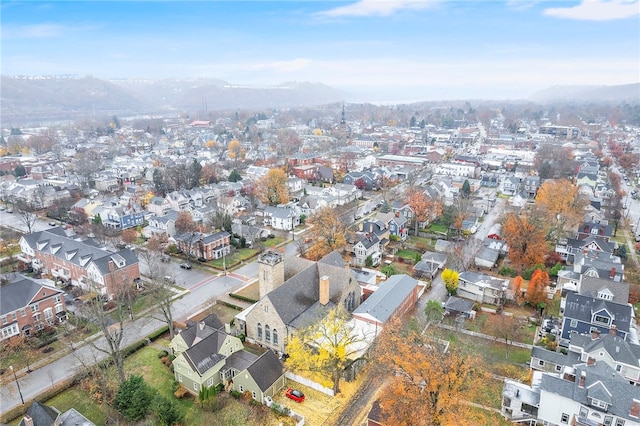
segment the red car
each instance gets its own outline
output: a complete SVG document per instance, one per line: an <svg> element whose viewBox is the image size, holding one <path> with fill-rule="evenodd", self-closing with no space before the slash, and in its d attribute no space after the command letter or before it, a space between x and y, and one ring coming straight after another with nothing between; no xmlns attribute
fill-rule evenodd
<svg viewBox="0 0 640 426"><path fill-rule="evenodd" d="M288 388L286 392L286 396L291 399L295 401L300 403L304 401L305 400L305 396L301 391L290 388Z"/></svg>

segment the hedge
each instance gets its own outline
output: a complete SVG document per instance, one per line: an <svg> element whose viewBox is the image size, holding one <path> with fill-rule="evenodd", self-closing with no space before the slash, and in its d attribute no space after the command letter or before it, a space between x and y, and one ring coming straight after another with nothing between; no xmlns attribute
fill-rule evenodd
<svg viewBox="0 0 640 426"><path fill-rule="evenodd" d="M216 302L219 303L223 305L239 311L243 311L245 309L241 307L225 301L219 300Z"/></svg>
<svg viewBox="0 0 640 426"><path fill-rule="evenodd" d="M241 300L252 303L254 303L258 302L258 300L248 297L233 293L229 293L229 296L236 299Z"/></svg>

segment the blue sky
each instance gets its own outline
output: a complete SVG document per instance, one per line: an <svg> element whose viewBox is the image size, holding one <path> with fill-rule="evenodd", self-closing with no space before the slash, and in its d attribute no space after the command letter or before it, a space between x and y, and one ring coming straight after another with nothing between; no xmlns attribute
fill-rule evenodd
<svg viewBox="0 0 640 426"><path fill-rule="evenodd" d="M522 99L538 90L557 85L608 85L640 82L640 0L488 1L407 0L319 1L229 1L163 2L33 1L1 1L1 70L3 75L89 74L101 78L158 78L213 77L239 85L266 86L288 81L320 82L357 95L360 101L404 101L471 98Z"/></svg>

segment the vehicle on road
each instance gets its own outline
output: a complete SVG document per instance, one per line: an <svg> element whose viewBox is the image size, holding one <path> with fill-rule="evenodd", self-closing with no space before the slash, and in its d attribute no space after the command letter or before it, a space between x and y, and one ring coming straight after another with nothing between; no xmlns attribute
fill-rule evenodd
<svg viewBox="0 0 640 426"><path fill-rule="evenodd" d="M10 208L5 211L8 213L13 213L13 209Z"/></svg>
<svg viewBox="0 0 640 426"><path fill-rule="evenodd" d="M286 396L291 399L295 401L300 403L304 401L305 399L305 395L300 391L295 389L289 388L288 388L286 392Z"/></svg>
<svg viewBox="0 0 640 426"><path fill-rule="evenodd" d="M185 269L192 269L192 265L190 263L186 262L185 262L180 264L180 268Z"/></svg>

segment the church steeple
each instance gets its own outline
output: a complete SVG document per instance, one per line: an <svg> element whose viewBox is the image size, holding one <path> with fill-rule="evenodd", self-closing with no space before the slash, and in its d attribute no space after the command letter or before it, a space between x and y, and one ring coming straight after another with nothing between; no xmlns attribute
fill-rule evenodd
<svg viewBox="0 0 640 426"><path fill-rule="evenodd" d="M341 120L340 124L343 125L347 124L346 123L345 116L345 106L343 102L342 109Z"/></svg>

